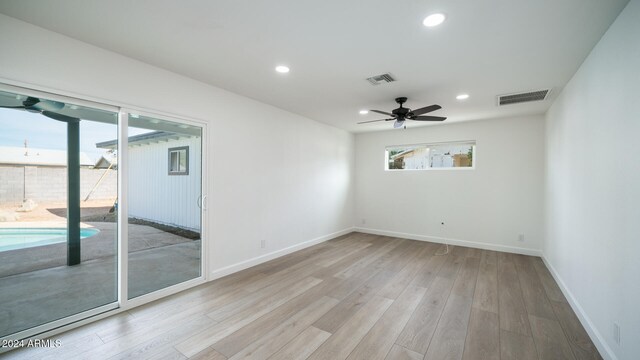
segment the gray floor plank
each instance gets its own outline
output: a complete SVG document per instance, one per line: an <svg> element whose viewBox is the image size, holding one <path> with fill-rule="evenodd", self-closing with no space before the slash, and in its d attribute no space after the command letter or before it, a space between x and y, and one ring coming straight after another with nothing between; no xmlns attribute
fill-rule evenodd
<svg viewBox="0 0 640 360"><path fill-rule="evenodd" d="M394 344L395 341L426 292L425 288L414 286L408 286L405 290L393 303L390 307L351 353L348 358L350 360L361 359L363 360L384 359Z"/></svg>
<svg viewBox="0 0 640 360"><path fill-rule="evenodd" d="M419 353L410 350L396 344L392 348L385 359L386 360L423 360L423 355Z"/></svg>
<svg viewBox="0 0 640 360"><path fill-rule="evenodd" d="M189 358L189 360L227 360L227 358L226 357L210 347Z"/></svg>
<svg viewBox="0 0 640 360"><path fill-rule="evenodd" d="M332 335L329 333L311 326L310 326L295 338L288 343L272 356L268 358L271 360L289 360L306 359Z"/></svg>
<svg viewBox="0 0 640 360"><path fill-rule="evenodd" d="M457 278L452 289L452 294L454 294L471 298L474 296L475 287L476 285L480 259L479 257L466 257Z"/></svg>
<svg viewBox="0 0 640 360"><path fill-rule="evenodd" d="M272 355L307 328L317 319L338 303L336 299L326 297L322 297L312 304L293 315L270 331L264 336L249 345L229 358L233 360L242 359L254 359L258 360L265 359Z"/></svg>
<svg viewBox="0 0 640 360"><path fill-rule="evenodd" d="M500 323L501 329L522 334L528 336L530 332L529 322L526 309L524 303L523 296L516 268L512 262L501 262L499 256L498 281L499 311Z"/></svg>
<svg viewBox="0 0 640 360"><path fill-rule="evenodd" d="M591 340L575 314L568 303L564 302L552 302L553 309L563 330L566 335L574 354L577 359L585 359L600 360L602 358L597 349Z"/></svg>
<svg viewBox="0 0 640 360"><path fill-rule="evenodd" d="M556 320L550 320L545 318L529 315L532 333L540 360L575 360L573 353L560 325Z"/></svg>
<svg viewBox="0 0 640 360"><path fill-rule="evenodd" d="M435 332L425 355L425 359L441 360L458 360L462 359L472 303L471 298L454 294L450 294Z"/></svg>
<svg viewBox="0 0 640 360"><path fill-rule="evenodd" d="M525 305L528 314L546 318L554 321L556 318L543 286L535 269L530 261L531 257L520 255L515 256L516 262L515 262Z"/></svg>
<svg viewBox="0 0 640 360"><path fill-rule="evenodd" d="M532 259L533 265L540 279L545 290L547 296L551 301L562 302L567 302L563 294L558 285L553 278L553 277L545 265L541 258L536 257Z"/></svg>
<svg viewBox="0 0 640 360"><path fill-rule="evenodd" d="M498 288L497 265L498 264L492 263L481 262L479 269L474 296L473 307L480 310L491 312L498 314Z"/></svg>
<svg viewBox="0 0 640 360"><path fill-rule="evenodd" d="M498 314L477 309L472 309L469 324L468 331L465 343L463 360L500 360L500 334Z"/></svg>
<svg viewBox="0 0 640 360"><path fill-rule="evenodd" d="M394 274L384 271L380 271L332 309L315 322L313 325L322 330L333 333L363 307L370 299L374 297L376 293L390 281Z"/></svg>
<svg viewBox="0 0 640 360"><path fill-rule="evenodd" d="M508 331L502 330L500 332L500 348L501 360L538 360L537 351L535 347L534 341L531 336L526 336Z"/></svg>
<svg viewBox="0 0 640 360"><path fill-rule="evenodd" d="M188 357L192 356L209 346L214 344L220 340L252 322L289 300L301 294L310 288L318 284L321 280L313 278L306 278L279 293L269 297L265 298L262 302L257 304L254 308L250 308L227 319L223 322L219 323L176 345L176 349Z"/></svg>
<svg viewBox="0 0 640 360"><path fill-rule="evenodd" d="M425 354L437 325L453 284L453 280L440 277L436 277L420 303L396 341L397 344L418 353Z"/></svg>
<svg viewBox="0 0 640 360"><path fill-rule="evenodd" d="M449 254L440 256L445 247L439 244L358 233L352 233L256 266L189 290L52 337L64 341L60 348L27 348L2 354L6 359L83 359L88 358L135 359L205 359L220 360L230 358L304 359L309 358L346 359L498 359L502 360L583 359L603 359L540 258L451 245Z"/></svg>
<svg viewBox="0 0 640 360"><path fill-rule="evenodd" d="M341 327L328 338L309 358L313 360L323 359L334 360L346 359L351 352L389 307L393 301L384 297L375 296Z"/></svg>

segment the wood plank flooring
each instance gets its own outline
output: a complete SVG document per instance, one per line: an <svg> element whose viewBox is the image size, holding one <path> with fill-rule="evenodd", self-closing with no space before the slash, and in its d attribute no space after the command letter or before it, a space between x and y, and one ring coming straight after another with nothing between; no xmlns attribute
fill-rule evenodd
<svg viewBox="0 0 640 360"><path fill-rule="evenodd" d="M62 347L21 349L0 355L10 359L245 359L453 359L457 360L566 359L602 359L542 261L534 257L460 247L450 247L449 254L440 256L442 245L359 233L351 233L186 291L53 337L62 341Z"/></svg>

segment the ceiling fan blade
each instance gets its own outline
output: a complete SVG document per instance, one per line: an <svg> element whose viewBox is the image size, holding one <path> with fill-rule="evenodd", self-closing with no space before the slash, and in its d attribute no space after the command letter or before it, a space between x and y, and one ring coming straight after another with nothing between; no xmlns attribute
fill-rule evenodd
<svg viewBox="0 0 640 360"><path fill-rule="evenodd" d="M394 119L380 119L378 120L374 120L358 122L357 124L369 123L374 122L385 121L396 120Z"/></svg>
<svg viewBox="0 0 640 360"><path fill-rule="evenodd" d="M33 97L29 97L23 101L21 106L0 106L0 108L4 108L23 109L34 112L47 111L57 111L63 109L65 105L65 103L49 100L41 100L37 98Z"/></svg>
<svg viewBox="0 0 640 360"><path fill-rule="evenodd" d="M54 111L60 110L64 108L65 104L64 103L50 100L41 100L31 106L33 108L35 108L39 110Z"/></svg>
<svg viewBox="0 0 640 360"><path fill-rule="evenodd" d="M66 122L76 122L80 120L77 118L61 114L46 110L41 112L42 115L46 116L55 120Z"/></svg>
<svg viewBox="0 0 640 360"><path fill-rule="evenodd" d="M417 116L410 118L410 120L425 121L443 121L447 118L446 117L430 116Z"/></svg>
<svg viewBox="0 0 640 360"><path fill-rule="evenodd" d="M396 120L394 123L393 127L396 128L402 128L404 124L405 120Z"/></svg>
<svg viewBox="0 0 640 360"><path fill-rule="evenodd" d="M419 115L431 112L442 108L438 105L433 105L429 106L410 111L414 115Z"/></svg>
<svg viewBox="0 0 640 360"><path fill-rule="evenodd" d="M375 112L381 114L383 114L388 116L395 117L395 115L391 113L377 110L371 110L369 111Z"/></svg>

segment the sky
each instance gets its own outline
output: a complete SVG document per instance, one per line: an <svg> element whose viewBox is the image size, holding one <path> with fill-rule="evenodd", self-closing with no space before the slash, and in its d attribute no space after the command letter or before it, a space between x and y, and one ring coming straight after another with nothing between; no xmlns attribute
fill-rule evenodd
<svg viewBox="0 0 640 360"><path fill-rule="evenodd" d="M61 150L66 150L67 146L66 139L66 123L54 120L37 113L33 113L25 111L0 108L0 146L23 147L26 139L29 148L37 148ZM117 139L117 125L102 123L86 120L81 120L80 125L80 151L86 153L95 163L107 150L96 148L95 143ZM129 136L151 131L144 129L129 128Z"/></svg>

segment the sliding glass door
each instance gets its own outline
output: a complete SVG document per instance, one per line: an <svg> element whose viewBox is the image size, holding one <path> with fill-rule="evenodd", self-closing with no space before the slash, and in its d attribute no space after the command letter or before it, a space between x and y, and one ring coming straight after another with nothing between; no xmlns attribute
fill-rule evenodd
<svg viewBox="0 0 640 360"><path fill-rule="evenodd" d="M119 307L126 309L203 282L202 212L207 197L203 195L203 127L194 122L128 113L119 108L0 84L0 234L0 339L24 339Z"/></svg>
<svg viewBox="0 0 640 360"><path fill-rule="evenodd" d="M0 338L16 333L33 334L40 332L45 324L50 324L86 311L117 307L117 250L116 223L113 211L117 195L117 164L114 152L97 147L96 143L109 139L117 139L118 112L107 109L85 106L69 102L11 92L0 92L0 234Z"/></svg>
<svg viewBox="0 0 640 360"><path fill-rule="evenodd" d="M128 133L128 298L131 299L199 277L201 273L201 232L202 178L201 164L202 154L202 128L172 120L130 114Z"/></svg>

